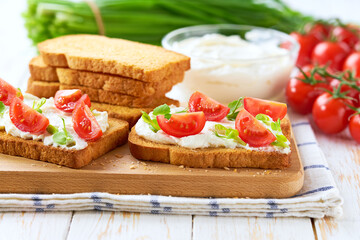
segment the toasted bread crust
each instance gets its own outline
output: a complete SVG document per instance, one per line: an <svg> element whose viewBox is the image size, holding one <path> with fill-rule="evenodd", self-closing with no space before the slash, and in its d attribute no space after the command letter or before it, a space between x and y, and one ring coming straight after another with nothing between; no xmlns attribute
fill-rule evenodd
<svg viewBox="0 0 360 240"><path fill-rule="evenodd" d="M37 56L30 60L29 67L30 73L32 78L40 81L55 82L59 82L59 80L56 72L56 68L46 65L43 60L41 56Z"/></svg>
<svg viewBox="0 0 360 240"><path fill-rule="evenodd" d="M50 39L38 44L38 48L43 58L44 62L48 65L58 67L68 67L72 69L114 74L148 82L158 82L162 80L167 76L180 73L190 69L190 58L184 55L167 50L161 47L120 39L114 39L102 36L94 35L68 35L56 38Z"/></svg>
<svg viewBox="0 0 360 240"><path fill-rule="evenodd" d="M88 146L81 150L74 150L64 149L59 147L45 146L42 142L33 140L27 140L17 137L12 136L3 131L0 132L0 153L28 158L52 163L73 168L80 168L88 164L93 160L101 156L120 145L126 143L128 134L128 123L124 121L116 119L109 119L109 128L100 139L95 142L88 142Z"/></svg>
<svg viewBox="0 0 360 240"><path fill-rule="evenodd" d="M59 82L54 82L38 81L34 80L31 78L30 77L27 84L27 88L26 92L34 95L41 98L41 97L48 98L53 97L58 90L60 89L60 85Z"/></svg>
<svg viewBox="0 0 360 240"><path fill-rule="evenodd" d="M226 148L214 148L192 149L181 147L181 146L157 143L145 139L136 133L135 127L133 127L129 135L129 146L131 154L137 159L161 162L177 165L183 165L187 167L206 168L242 167L272 169L283 169L290 166L290 154L284 154L276 152L253 151L241 148L232 149ZM289 140L291 131L290 123L286 118L282 124L283 133Z"/></svg>
<svg viewBox="0 0 360 240"><path fill-rule="evenodd" d="M71 69L67 68L57 68L56 70L60 83L66 85L78 85L86 87L90 87L96 89L101 89L107 91L125 94L138 97L148 96L152 95L153 96L163 95L167 92L171 90L172 86L182 81L185 73L175 74L167 77L161 81L154 83L144 82L137 80L120 76L112 75L110 74L96 73Z"/></svg>
<svg viewBox="0 0 360 240"><path fill-rule="evenodd" d="M112 92L99 89L95 89L90 87L86 87L77 85L65 85L61 84L59 89L80 89L84 93L88 94L91 100L97 102L106 103L121 106L135 107L139 108L144 107L155 107L166 102L167 97L163 96L152 96L136 97L119 93Z"/></svg>

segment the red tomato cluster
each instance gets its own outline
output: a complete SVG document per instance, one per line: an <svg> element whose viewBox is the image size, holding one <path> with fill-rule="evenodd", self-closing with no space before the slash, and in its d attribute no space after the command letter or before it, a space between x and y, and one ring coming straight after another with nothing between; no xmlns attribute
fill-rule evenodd
<svg viewBox="0 0 360 240"><path fill-rule="evenodd" d="M305 27L305 33L294 32L290 34L299 42L300 46L299 54L296 65L301 71L298 75L290 79L287 85L286 94L288 104L297 112L303 114L311 113L316 124L324 133L331 134L341 132L348 126L352 136L356 141L360 143L360 125L360 117L358 116L360 104L360 79L356 79L360 76L360 27L352 25L345 25L340 23L334 24L316 23Z"/></svg>

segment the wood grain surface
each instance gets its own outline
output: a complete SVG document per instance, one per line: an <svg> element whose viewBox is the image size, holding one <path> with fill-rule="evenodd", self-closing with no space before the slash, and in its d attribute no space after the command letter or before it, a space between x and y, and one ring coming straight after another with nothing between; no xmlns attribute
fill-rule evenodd
<svg viewBox="0 0 360 240"><path fill-rule="evenodd" d="M302 188L304 175L302 164L294 140L292 140L291 168L281 170L273 170L244 168L232 169L209 169L189 168L163 163L137 160L130 155L127 144L118 148L93 162L89 165L81 169L72 169L56 165L23 158L0 154L0 173L2 181L0 181L0 192L17 193L68 193L91 192L106 192L120 194L147 194L181 196L212 197L222 197L281 198L292 196Z"/></svg>

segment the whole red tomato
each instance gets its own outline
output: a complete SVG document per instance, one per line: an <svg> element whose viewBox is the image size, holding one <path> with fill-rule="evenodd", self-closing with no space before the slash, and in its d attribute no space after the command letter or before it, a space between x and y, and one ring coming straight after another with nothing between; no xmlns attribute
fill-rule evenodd
<svg viewBox="0 0 360 240"><path fill-rule="evenodd" d="M358 30L351 26L338 26L332 29L332 36L333 36L340 42L342 42L346 44L351 48L357 43L359 39Z"/></svg>
<svg viewBox="0 0 360 240"><path fill-rule="evenodd" d="M312 61L314 64L323 65L329 64L329 68L335 71L341 71L343 67L343 64L347 56L350 52L350 49L346 44L339 42L324 41L317 44L314 49L312 53Z"/></svg>
<svg viewBox="0 0 360 240"><path fill-rule="evenodd" d="M331 29L331 25L329 25L321 23L314 23L316 24L311 24L306 26L306 29L308 34L311 34L318 39L319 42L322 41L327 38Z"/></svg>
<svg viewBox="0 0 360 240"><path fill-rule="evenodd" d="M358 114L353 116L352 116L349 123L349 127L350 133L353 138L356 142L360 143L360 115Z"/></svg>
<svg viewBox="0 0 360 240"><path fill-rule="evenodd" d="M350 54L346 59L343 66L343 70L350 70L350 71L355 73L355 77L360 77L360 52L354 52Z"/></svg>
<svg viewBox="0 0 360 240"><path fill-rule="evenodd" d="M289 35L291 36L299 43L300 47L299 53L296 64L299 68L307 64L311 64L311 54L315 46L319 41L318 40L314 35L310 34L301 34L297 32L293 32Z"/></svg>
<svg viewBox="0 0 360 240"><path fill-rule="evenodd" d="M302 73L301 73L294 78L291 78L287 84L286 89L286 98L287 102L292 109L301 114L306 114L311 113L313 104L317 97L325 91L322 89L328 89L329 87L327 83L312 83L313 84L304 82L304 77ZM322 80L320 76L315 76L315 80ZM310 72L304 73L308 76L310 76Z"/></svg>
<svg viewBox="0 0 360 240"><path fill-rule="evenodd" d="M345 99L335 98L329 93L325 92L318 97L314 103L312 111L313 118L315 123L323 133L332 134L338 133L342 131L347 127L349 120L350 116L354 111L347 107L345 103L351 104Z"/></svg>

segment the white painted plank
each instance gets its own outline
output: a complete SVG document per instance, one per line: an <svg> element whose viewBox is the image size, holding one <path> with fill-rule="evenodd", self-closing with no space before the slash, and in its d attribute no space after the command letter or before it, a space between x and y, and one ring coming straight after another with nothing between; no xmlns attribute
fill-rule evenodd
<svg viewBox="0 0 360 240"><path fill-rule="evenodd" d="M360 239L360 156L360 145L353 141L347 132L334 136L328 136L317 131L316 134L319 144L323 151L326 157L340 193L344 200L343 208L344 214L342 218L336 219L324 218L326 219L315 220L316 231L319 239Z"/></svg>
<svg viewBox="0 0 360 240"><path fill-rule="evenodd" d="M164 239L181 240L191 239L192 221L192 217L188 215L161 215L118 212L99 212L90 211L86 212L75 212L67 239L69 240L88 239L88 240L95 239L154 239L159 240Z"/></svg>
<svg viewBox="0 0 360 240"><path fill-rule="evenodd" d="M40 240L44 239L45 240L49 239L56 240L64 240L66 237L69 229L72 216L72 212L37 213L31 212L23 213L25 212L11 212L9 213L0 213L0 240L11 240L28 239L30 240L35 239Z"/></svg>
<svg viewBox="0 0 360 240"><path fill-rule="evenodd" d="M194 240L220 239L225 239L229 240L234 239L293 239L291 240L299 239L315 239L312 227L311 220L307 218L271 218L273 219L250 217L251 218L241 217L221 217L199 216L194 216L193 237Z"/></svg>

